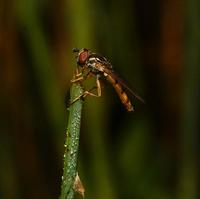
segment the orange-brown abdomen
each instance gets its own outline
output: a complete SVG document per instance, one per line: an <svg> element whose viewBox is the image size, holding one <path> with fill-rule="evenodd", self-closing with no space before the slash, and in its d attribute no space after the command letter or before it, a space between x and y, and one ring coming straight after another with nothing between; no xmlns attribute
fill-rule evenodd
<svg viewBox="0 0 200 199"><path fill-rule="evenodd" d="M121 101L128 111L133 111L134 109L126 93L123 89L120 83L113 77L112 78L112 74L104 74L104 75L108 81L112 84L116 91Z"/></svg>

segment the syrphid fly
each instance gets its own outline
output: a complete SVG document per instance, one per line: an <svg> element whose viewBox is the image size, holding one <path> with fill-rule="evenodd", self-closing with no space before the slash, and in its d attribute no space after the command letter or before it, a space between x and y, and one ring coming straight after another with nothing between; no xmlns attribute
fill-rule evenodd
<svg viewBox="0 0 200 199"><path fill-rule="evenodd" d="M71 103L73 103L81 97L84 97L88 95L99 97L101 96L101 89L100 78L103 77L109 82L111 83L118 95L122 103L128 111L134 111L133 105L132 104L126 92L127 91L136 98L140 101L144 103L144 100L138 95L128 86L127 85L123 79L121 79L113 69L113 67L109 61L104 57L98 54L94 53L93 53L89 50L85 48L81 49L73 49L73 52L77 53L77 65L80 67L81 71L76 78L72 80L72 82L83 81L87 79L88 77L92 75L96 77L96 86L89 90L90 91L85 91L83 95L76 99ZM97 94L92 93L91 91L95 89L97 89ZM83 75L84 71L87 74Z"/></svg>

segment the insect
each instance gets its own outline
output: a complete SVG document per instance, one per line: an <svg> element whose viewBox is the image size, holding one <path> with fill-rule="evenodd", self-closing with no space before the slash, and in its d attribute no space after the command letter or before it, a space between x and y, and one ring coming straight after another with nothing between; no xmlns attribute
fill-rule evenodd
<svg viewBox="0 0 200 199"><path fill-rule="evenodd" d="M81 49L73 49L73 52L77 53L77 65L80 67L81 71L77 76L76 78L72 80L72 82L83 81L89 77L90 76L95 76L96 78L96 86L89 90L90 91L85 91L82 95L75 99L72 103L73 103L82 97L84 97L88 95L98 97L102 96L101 95L101 89L100 78L103 77L109 82L111 83L118 95L122 103L128 111L134 111L133 105L132 105L130 100L126 92L127 91L136 98L140 101L144 103L144 100L127 86L127 85L114 71L112 66L109 61L108 62L106 58L95 53L93 53L89 50L85 48ZM97 89L97 94L92 93L91 91L95 89ZM84 76L83 74L86 70L86 74Z"/></svg>

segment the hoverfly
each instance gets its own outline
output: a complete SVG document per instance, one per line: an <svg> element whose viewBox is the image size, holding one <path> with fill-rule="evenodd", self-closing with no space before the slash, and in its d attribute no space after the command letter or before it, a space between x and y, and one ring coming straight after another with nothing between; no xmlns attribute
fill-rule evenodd
<svg viewBox="0 0 200 199"><path fill-rule="evenodd" d="M140 101L144 103L144 100L127 86L127 85L114 71L112 66L106 58L99 55L95 53L93 53L89 50L85 48L81 49L73 49L73 52L77 53L77 65L81 67L81 72L78 74L76 78L71 81L73 82L82 81L86 79L90 76L92 75L96 77L96 86L89 90L90 91L85 91L84 94L75 99L72 103L73 103L82 97L89 95L97 97L101 97L101 89L100 78L103 77L109 82L111 83L118 95L122 103L128 111L134 111L133 105L132 105L130 100L126 92L124 91L126 90L136 98ZM95 94L91 92L93 89L97 89L97 94ZM84 77L83 72L87 71L86 75Z"/></svg>

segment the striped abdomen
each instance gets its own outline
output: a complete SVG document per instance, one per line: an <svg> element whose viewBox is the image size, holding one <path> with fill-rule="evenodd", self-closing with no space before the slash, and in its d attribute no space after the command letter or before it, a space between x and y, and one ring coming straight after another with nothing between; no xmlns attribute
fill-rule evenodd
<svg viewBox="0 0 200 199"><path fill-rule="evenodd" d="M123 89L120 83L121 82L118 82L116 78L114 78L112 74L110 74L104 73L104 75L108 81L112 84L116 91L121 101L128 111L134 111L134 109L126 93Z"/></svg>

